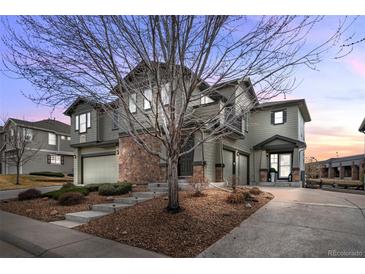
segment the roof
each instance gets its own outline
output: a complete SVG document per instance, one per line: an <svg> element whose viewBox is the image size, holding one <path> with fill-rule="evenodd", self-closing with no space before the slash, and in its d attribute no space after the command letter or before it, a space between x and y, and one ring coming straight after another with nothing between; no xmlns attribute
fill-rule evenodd
<svg viewBox="0 0 365 274"><path fill-rule="evenodd" d="M87 103L91 105L91 106L95 106L100 105L94 100L81 97L78 97L64 112L63 114L69 116L70 116L72 112L79 104L83 103Z"/></svg>
<svg viewBox="0 0 365 274"><path fill-rule="evenodd" d="M70 135L70 131L71 129L70 125L64 123L54 119L46 119L38 121L33 122L29 121L12 118L9 118L7 124L10 120L11 121L18 125L31 128L44 130L47 131L51 131L64 134L66 135Z"/></svg>
<svg viewBox="0 0 365 274"><path fill-rule="evenodd" d="M306 147L306 143L299 140L294 139L280 135L275 135L257 144L253 147L255 150L263 148L266 144L268 144L273 141L278 139L281 140L291 143L296 146L299 147Z"/></svg>
<svg viewBox="0 0 365 274"><path fill-rule="evenodd" d="M354 155L346 156L342 157L330 158L326 160L320 161L322 163L333 163L346 161L363 160L365 156L364 154L356 154L358 155Z"/></svg>
<svg viewBox="0 0 365 274"><path fill-rule="evenodd" d="M305 99L294 99L296 100L291 100L277 101L261 103L257 105L254 109L257 110L285 107L292 106L298 106L300 110L305 122L310 122L311 120L310 114L306 104Z"/></svg>
<svg viewBox="0 0 365 274"><path fill-rule="evenodd" d="M365 133L365 118L364 118L359 128L359 131Z"/></svg>

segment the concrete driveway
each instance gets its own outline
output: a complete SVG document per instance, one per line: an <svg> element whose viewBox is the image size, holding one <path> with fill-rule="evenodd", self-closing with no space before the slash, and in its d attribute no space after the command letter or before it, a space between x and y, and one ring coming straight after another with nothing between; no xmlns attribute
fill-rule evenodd
<svg viewBox="0 0 365 274"><path fill-rule="evenodd" d="M26 188L22 189L6 190L0 191L0 200L5 200L10 199L17 198L18 194L26 190ZM39 190L43 193L59 189L62 186L50 186L48 187L38 187L37 189Z"/></svg>
<svg viewBox="0 0 365 274"><path fill-rule="evenodd" d="M347 193L331 192L313 189L287 188L261 188L275 195L274 199L242 223L230 233L200 254L199 257L365 257L365 196Z"/></svg>

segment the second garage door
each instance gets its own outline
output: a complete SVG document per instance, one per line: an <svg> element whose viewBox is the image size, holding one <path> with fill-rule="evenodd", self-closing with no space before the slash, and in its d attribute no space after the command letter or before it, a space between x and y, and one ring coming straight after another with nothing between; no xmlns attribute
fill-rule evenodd
<svg viewBox="0 0 365 274"><path fill-rule="evenodd" d="M113 183L117 182L118 178L118 166L117 157L114 155L106 155L108 156L87 157L83 158L83 184L98 183Z"/></svg>

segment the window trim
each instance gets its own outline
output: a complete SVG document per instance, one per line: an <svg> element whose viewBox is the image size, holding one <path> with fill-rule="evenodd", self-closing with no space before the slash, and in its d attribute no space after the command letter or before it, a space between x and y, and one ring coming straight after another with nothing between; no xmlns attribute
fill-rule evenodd
<svg viewBox="0 0 365 274"><path fill-rule="evenodd" d="M88 128L87 127L87 113L83 113L79 115L79 133L86 133ZM81 117L82 117L85 116L85 130L82 130L81 127Z"/></svg>
<svg viewBox="0 0 365 274"><path fill-rule="evenodd" d="M137 95L136 93L132 93L129 95L128 102L128 108L130 113L132 113L132 114L137 112ZM134 111L131 110L132 104L131 106L131 101L134 105ZM134 99L131 97L135 97Z"/></svg>
<svg viewBox="0 0 365 274"><path fill-rule="evenodd" d="M75 118L75 131L79 131L79 115L76 115Z"/></svg>
<svg viewBox="0 0 365 274"><path fill-rule="evenodd" d="M168 106L170 102L171 99L169 93L168 95L169 83L166 84L161 87L161 102L163 106ZM167 102L164 102L164 98L166 98ZM162 96L165 95L162 93L165 93L166 96Z"/></svg>
<svg viewBox="0 0 365 274"><path fill-rule="evenodd" d="M57 145L57 135L55 133L49 132L48 133L48 145L52 145L54 146ZM50 142L51 138L50 137L52 134L54 137L54 142L55 140L54 145L53 143L51 144Z"/></svg>
<svg viewBox="0 0 365 274"><path fill-rule="evenodd" d="M207 95L202 95L200 98L200 105L206 105L214 102L214 100ZM208 99L208 103L207 101Z"/></svg>
<svg viewBox="0 0 365 274"><path fill-rule="evenodd" d="M112 130L118 130L119 128L119 114L118 109L113 109L112 120ZM116 120L116 124L115 122ZM115 119L116 118L118 119Z"/></svg>
<svg viewBox="0 0 365 274"><path fill-rule="evenodd" d="M146 112L147 111L152 109L152 106L153 94L151 89L145 89L143 92L143 108ZM147 91L151 92L150 93L150 97L148 100L146 94ZM148 109L147 107L146 109L146 103L150 104L149 105Z"/></svg>
<svg viewBox="0 0 365 274"><path fill-rule="evenodd" d="M86 115L87 116L86 119L87 129L90 128L91 128L91 112L87 112Z"/></svg>
<svg viewBox="0 0 365 274"><path fill-rule="evenodd" d="M75 116L75 131L79 132L80 133L86 133L88 129L92 127L91 118L91 111L86 111L88 112L83 112L76 115ZM80 116L82 115L86 115L86 130L83 132L80 131Z"/></svg>
<svg viewBox="0 0 365 274"><path fill-rule="evenodd" d="M285 123L284 120L284 110L276 110L278 111L273 111L274 118L273 121L273 125L280 125ZM281 112L282 114L281 121L280 123L276 123L276 121L275 117L276 113L280 113Z"/></svg>

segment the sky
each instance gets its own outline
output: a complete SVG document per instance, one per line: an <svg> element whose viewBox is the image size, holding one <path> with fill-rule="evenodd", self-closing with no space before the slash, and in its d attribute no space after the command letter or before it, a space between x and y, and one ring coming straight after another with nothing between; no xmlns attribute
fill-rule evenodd
<svg viewBox="0 0 365 274"><path fill-rule="evenodd" d="M298 68L295 73L295 77L300 84L292 93L286 96L287 99L305 98L312 120L306 124L306 141L307 145L306 156L312 156L320 160L340 156L338 157L364 153L364 135L357 130L365 116L365 43L356 45L351 53L342 59L334 59L330 56L318 65L315 71L304 67ZM18 79L6 72L2 62L0 68L0 118L4 116L18 118L33 121L49 118L55 118L66 123L70 121L69 117L62 115L65 107L61 106L56 109L37 105L23 95L37 92L27 80ZM338 18L331 15L318 28L308 35L307 42L308 46L334 32L337 26ZM365 15L358 18L351 30L358 37L365 37L365 31L363 27L365 23ZM0 53L7 49L0 43ZM274 100L284 100L283 96L279 96Z"/></svg>

